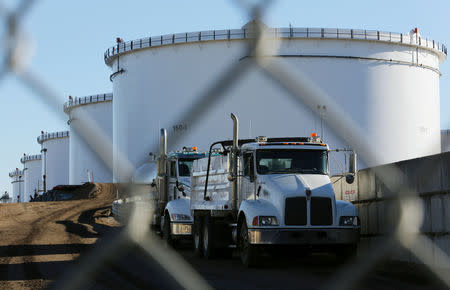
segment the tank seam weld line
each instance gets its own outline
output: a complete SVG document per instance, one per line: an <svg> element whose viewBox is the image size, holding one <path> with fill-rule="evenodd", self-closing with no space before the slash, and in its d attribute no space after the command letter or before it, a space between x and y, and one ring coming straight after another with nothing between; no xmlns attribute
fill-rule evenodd
<svg viewBox="0 0 450 290"><path fill-rule="evenodd" d="M327 55L268 55L259 57L287 57L310 58L327 58L348 59L361 60L378 61L383 62L394 63L419 67L431 70L437 73L438 73L440 77L442 74L439 69L437 69L431 66L421 64L417 64L413 62L397 60L379 58L367 57L345 56ZM252 56L244 56L239 59L239 61L241 61L247 58L254 57Z"/></svg>

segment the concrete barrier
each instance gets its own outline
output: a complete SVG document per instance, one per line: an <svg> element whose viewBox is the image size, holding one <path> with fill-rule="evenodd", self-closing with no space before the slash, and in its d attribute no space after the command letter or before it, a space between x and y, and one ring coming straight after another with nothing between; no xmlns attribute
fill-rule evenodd
<svg viewBox="0 0 450 290"><path fill-rule="evenodd" d="M404 174L400 176L389 175L389 178L403 189L402 195L419 195L424 211L424 218L420 230L422 235L430 239L433 243L428 251L433 258L435 266L444 267L443 256L439 254L441 250L450 257L450 152L445 152L440 154L388 164L376 167L376 169L387 172L394 167L399 169ZM374 247L379 239L394 229L399 218L400 208L398 203L393 197L398 193L391 192L375 174L375 168L370 168L359 171L353 184L347 184L345 178L333 177L332 180L336 198L353 202L359 210L361 222L361 249ZM418 259L407 250L399 246L399 248L392 249L391 259L395 260L419 263Z"/></svg>

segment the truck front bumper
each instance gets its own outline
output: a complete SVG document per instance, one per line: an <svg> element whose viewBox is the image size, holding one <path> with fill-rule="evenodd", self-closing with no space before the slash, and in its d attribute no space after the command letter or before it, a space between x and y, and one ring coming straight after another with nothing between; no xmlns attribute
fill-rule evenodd
<svg viewBox="0 0 450 290"><path fill-rule="evenodd" d="M192 235L192 222L188 223L184 222L183 223L181 222L175 223L177 222L171 222L171 232L172 236L178 237L176 236L183 237L187 237Z"/></svg>
<svg viewBox="0 0 450 290"><path fill-rule="evenodd" d="M360 231L359 228L333 228L311 229L299 229L285 228L279 229L275 228L265 229L257 228L259 229L249 229L249 239L251 244L272 245L327 245L350 244L356 244L359 240Z"/></svg>

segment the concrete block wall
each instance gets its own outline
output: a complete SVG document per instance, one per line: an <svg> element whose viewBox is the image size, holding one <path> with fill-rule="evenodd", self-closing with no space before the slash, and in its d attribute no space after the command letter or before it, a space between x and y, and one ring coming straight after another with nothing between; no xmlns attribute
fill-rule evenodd
<svg viewBox="0 0 450 290"><path fill-rule="evenodd" d="M442 152L446 152L450 151L450 130L441 130L441 148Z"/></svg>
<svg viewBox="0 0 450 290"><path fill-rule="evenodd" d="M390 191L384 183L375 175L375 171L388 172L394 167L400 169L402 175L387 174L389 178L401 189L401 195L419 196L424 210L424 217L420 230L422 235L433 241L432 248L428 250L437 266L443 266L443 252L450 256L450 152L445 152L440 154L413 159L362 170L358 172L354 183L350 185L346 183L345 178L340 179L333 176L333 185L337 199L352 201L358 209L361 221L361 248L374 247L379 239L394 229L399 219L400 207L397 200L392 199L396 193ZM396 260L418 263L418 259L407 250L401 247L393 249L391 257ZM349 193L353 191L355 199L349 200Z"/></svg>

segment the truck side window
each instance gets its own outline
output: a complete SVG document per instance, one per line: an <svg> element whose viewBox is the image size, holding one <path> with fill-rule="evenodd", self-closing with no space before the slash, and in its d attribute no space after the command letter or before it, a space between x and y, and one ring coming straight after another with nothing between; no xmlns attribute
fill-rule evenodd
<svg viewBox="0 0 450 290"><path fill-rule="evenodd" d="M177 176L176 171L176 161L171 161L170 164L170 176L175 177Z"/></svg>
<svg viewBox="0 0 450 290"><path fill-rule="evenodd" d="M243 160L244 158L244 176L252 176L254 175L253 162L253 154L251 153L244 153Z"/></svg>

